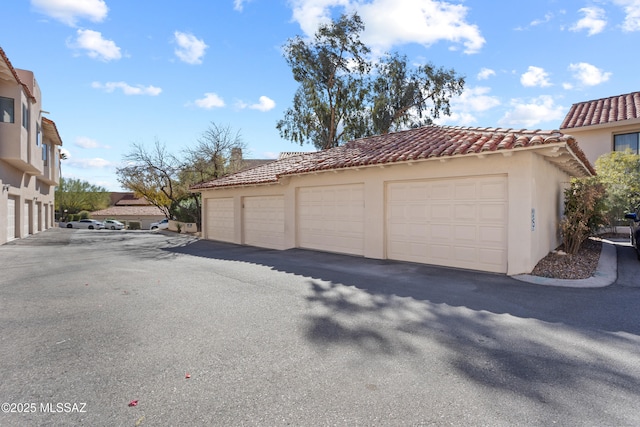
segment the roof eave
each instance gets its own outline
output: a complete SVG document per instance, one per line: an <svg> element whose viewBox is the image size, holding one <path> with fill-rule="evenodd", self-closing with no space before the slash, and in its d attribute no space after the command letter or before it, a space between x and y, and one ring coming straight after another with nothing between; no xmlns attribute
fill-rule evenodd
<svg viewBox="0 0 640 427"><path fill-rule="evenodd" d="M594 130L600 129L613 128L624 126L629 126L640 125L640 118L635 118L631 119L621 120L610 122L593 124L571 127L561 128L560 130L564 132L578 132Z"/></svg>

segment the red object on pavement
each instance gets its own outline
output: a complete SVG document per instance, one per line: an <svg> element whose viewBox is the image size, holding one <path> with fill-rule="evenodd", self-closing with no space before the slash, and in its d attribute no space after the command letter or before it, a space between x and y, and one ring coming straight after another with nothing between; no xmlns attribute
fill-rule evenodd
<svg viewBox="0 0 640 427"><path fill-rule="evenodd" d="M133 407L133 406L137 406L138 402L138 400L131 400L128 405L128 406Z"/></svg>

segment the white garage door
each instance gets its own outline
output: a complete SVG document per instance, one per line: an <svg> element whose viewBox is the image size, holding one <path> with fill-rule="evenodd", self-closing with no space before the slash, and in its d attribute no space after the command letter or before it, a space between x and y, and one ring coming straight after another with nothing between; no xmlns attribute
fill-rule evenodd
<svg viewBox="0 0 640 427"><path fill-rule="evenodd" d="M29 202L25 202L24 204L23 223L23 237L28 235L29 234L29 230L30 224L29 225L30 211L30 206L31 206Z"/></svg>
<svg viewBox="0 0 640 427"><path fill-rule="evenodd" d="M33 218L33 225L32 229L34 234L40 231L40 206L42 206L38 203L36 203L35 206Z"/></svg>
<svg viewBox="0 0 640 427"><path fill-rule="evenodd" d="M233 198L221 198L219 199L207 199L207 238L213 240L217 240L230 242L234 242L234 209Z"/></svg>
<svg viewBox="0 0 640 427"><path fill-rule="evenodd" d="M244 214L243 221L244 243L248 245L277 249L284 249L284 196L257 196L255 197L244 197L243 202Z"/></svg>
<svg viewBox="0 0 640 427"><path fill-rule="evenodd" d="M364 255L364 193L362 184L330 186L300 188L298 192L297 208L298 222L298 246L304 248L359 255Z"/></svg>
<svg viewBox="0 0 640 427"><path fill-rule="evenodd" d="M7 241L15 240L16 236L16 230L15 226L16 220L16 201L12 198L8 198L7 219Z"/></svg>
<svg viewBox="0 0 640 427"><path fill-rule="evenodd" d="M391 259L495 272L507 273L507 181L505 176L491 176L455 179L388 183L387 190L387 257Z"/></svg>

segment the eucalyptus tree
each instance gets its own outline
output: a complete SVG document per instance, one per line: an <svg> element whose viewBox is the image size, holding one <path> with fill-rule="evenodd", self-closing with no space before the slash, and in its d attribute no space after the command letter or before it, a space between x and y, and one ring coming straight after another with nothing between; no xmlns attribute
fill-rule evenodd
<svg viewBox="0 0 640 427"><path fill-rule="evenodd" d="M375 67L376 74L372 77L370 92L371 124L371 133L376 134L383 134L404 128L429 125L442 114L447 116L451 114L450 97L461 95L465 82L464 77L460 76L452 69L438 68L429 63L412 68L408 65L408 61L406 56L395 53L386 55Z"/></svg>
<svg viewBox="0 0 640 427"><path fill-rule="evenodd" d="M325 149L337 146L350 139L364 136L367 132L367 123L362 114L368 90L366 78L371 66L366 57L370 51L359 39L364 26L359 16L355 14L350 16L344 15L336 22L321 25L311 42L298 36L289 40L284 47L285 57L299 86L294 96L293 106L285 111L285 117L276 124L282 138L301 144L311 142L317 149Z"/></svg>
<svg viewBox="0 0 640 427"><path fill-rule="evenodd" d="M371 49L361 41L360 36L364 29L364 25L357 13L320 26L312 40L306 40L299 36L289 40L284 47L284 56L292 71L294 80L299 83L292 105L276 126L282 137L298 144L312 143L317 149L325 149L337 146L349 140L376 134L384 134L393 130L430 124L441 115L450 115L450 98L461 94L464 86L464 78L451 69L439 68L431 64L410 66L407 57L394 53L387 54L380 58L370 57Z"/></svg>

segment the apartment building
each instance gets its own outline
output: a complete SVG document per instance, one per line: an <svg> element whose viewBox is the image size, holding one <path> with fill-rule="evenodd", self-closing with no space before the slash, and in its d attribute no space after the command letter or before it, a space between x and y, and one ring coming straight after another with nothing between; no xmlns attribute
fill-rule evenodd
<svg viewBox="0 0 640 427"><path fill-rule="evenodd" d="M54 226L54 201L55 187L59 183L60 167L60 156L59 151L62 141L54 122L43 116L41 91L32 71L14 68L1 46L0 49L0 244L40 232Z"/></svg>

